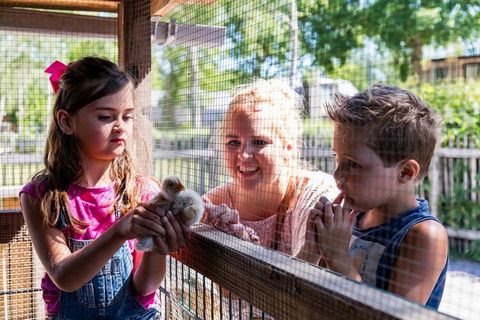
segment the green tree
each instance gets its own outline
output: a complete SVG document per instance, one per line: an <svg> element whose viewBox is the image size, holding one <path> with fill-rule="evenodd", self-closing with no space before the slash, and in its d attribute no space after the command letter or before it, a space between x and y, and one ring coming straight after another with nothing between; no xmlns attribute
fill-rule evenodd
<svg viewBox="0 0 480 320"><path fill-rule="evenodd" d="M228 60L229 71L235 73L240 83L248 82L253 78L270 78L276 76L289 69L290 63L290 6L289 1L283 0L279 1L257 0L246 1L224 0L219 0L212 6L183 6L181 10L184 18L199 24L222 26L226 27L227 37L222 54L224 61ZM209 61L211 63L219 59L218 55L211 55ZM225 70L225 66L218 70Z"/></svg>
<svg viewBox="0 0 480 320"><path fill-rule="evenodd" d="M472 148L480 148L480 81L465 81L461 79L453 83L439 83L435 84L427 83L423 83L418 87L413 85L411 89L417 92L431 107L435 109L442 118L443 136L443 140L442 145L446 147L452 146L457 147Z"/></svg>
<svg viewBox="0 0 480 320"><path fill-rule="evenodd" d="M478 38L478 31L480 27L480 3L476 1L462 0L429 0L425 1L409 0L396 1L384 0L371 0L361 11L358 21L366 35L376 40L392 53L395 65L397 65L401 79L405 80L409 75L419 75L421 71L421 64L423 56L423 46L428 45L441 46L460 39Z"/></svg>
<svg viewBox="0 0 480 320"><path fill-rule="evenodd" d="M186 99L189 80L189 75L188 71L189 65L188 55L185 48L177 47L165 47L158 51L157 50L156 60L162 61L154 64L158 67L154 69L154 79L159 79L159 89L163 90L165 94L159 102L159 106L162 110L161 125L170 128L176 127L175 112L175 108L176 108L186 102L187 98Z"/></svg>
<svg viewBox="0 0 480 320"><path fill-rule="evenodd" d="M41 36L35 37L19 34L11 35L0 35L0 55L4 58L0 59L0 71L3 75L0 79L0 99L3 103L1 113L7 116L14 127L18 129L20 134L30 134L45 133L47 126L47 115L51 107L52 100L48 98L53 96L48 79L48 75L43 70L56 59L66 63L87 55L95 55L104 57L114 60L117 54L116 43L111 40L97 40L77 38L63 38L56 36Z"/></svg>
<svg viewBox="0 0 480 320"><path fill-rule="evenodd" d="M175 17L178 23L183 23L216 26L222 26L226 28L226 38L224 46L220 48L206 48L201 45L195 50L196 61L192 61L193 54L187 48L193 44L183 46L177 45L170 47L162 48L158 56L162 81L161 87L165 90L166 94L161 102L162 110L162 119L170 125L174 123L173 109L180 104L188 106L188 93L192 86L191 77L197 76L199 87L195 92L229 90L238 84L250 82L254 78L269 78L287 73L289 69L290 46L289 1L282 5L277 1L271 1L259 0L244 2L228 0L221 0L210 6L184 5L171 12L171 17ZM193 70L199 70L197 75L192 74ZM202 100L201 94L198 98Z"/></svg>
<svg viewBox="0 0 480 320"><path fill-rule="evenodd" d="M361 29L358 23L360 1L356 0L329 0L318 1L302 0L297 2L298 8L298 20L301 36L301 45L302 51L301 56L308 56L312 58L312 64L322 67L326 72L332 72L336 65L342 65L346 62L351 50L362 46L362 38Z"/></svg>

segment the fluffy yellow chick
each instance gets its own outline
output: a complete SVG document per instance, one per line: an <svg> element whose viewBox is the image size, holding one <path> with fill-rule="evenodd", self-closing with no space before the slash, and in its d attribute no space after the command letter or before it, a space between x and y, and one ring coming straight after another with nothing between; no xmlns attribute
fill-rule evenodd
<svg viewBox="0 0 480 320"><path fill-rule="evenodd" d="M172 213L179 216L183 223L189 226L199 223L202 216L204 212L204 204L202 198L194 191L190 189L186 189L177 193L172 209Z"/></svg>
<svg viewBox="0 0 480 320"><path fill-rule="evenodd" d="M158 195L153 198L150 202L160 206L166 211L171 210L174 215L179 215L182 222L189 226L199 222L203 214L204 210L203 202L200 196L194 191L189 189L185 189L178 177L172 176L164 179L162 183L162 189ZM153 249L154 245L153 237L150 236L139 239L136 244L136 249L140 251L149 251Z"/></svg>

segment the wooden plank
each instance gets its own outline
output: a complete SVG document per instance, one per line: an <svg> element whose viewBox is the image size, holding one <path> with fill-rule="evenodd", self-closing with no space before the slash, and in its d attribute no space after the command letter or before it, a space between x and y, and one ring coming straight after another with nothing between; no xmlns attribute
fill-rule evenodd
<svg viewBox="0 0 480 320"><path fill-rule="evenodd" d="M310 159L311 158L335 158L331 149L315 148L307 148L302 151L302 156Z"/></svg>
<svg viewBox="0 0 480 320"><path fill-rule="evenodd" d="M213 156L214 151L209 149L184 149L182 150L156 150L154 153L154 158L159 159L179 157L183 158L188 156L195 157L208 157ZM10 154L0 155L0 164L35 163L41 163L43 160L43 154L37 153L35 154ZM462 149L456 149L453 151L446 151L449 149L440 149L436 154L439 158L477 158L480 159L480 153L476 156L478 150L468 151L462 151ZM302 155L309 159L317 157L320 158L334 158L331 149L308 148L304 150ZM465 155L472 155L472 157L468 156Z"/></svg>
<svg viewBox="0 0 480 320"><path fill-rule="evenodd" d="M185 4L212 4L216 1L214 0L152 0L152 15L159 16L165 16L167 15L173 10L180 5Z"/></svg>
<svg viewBox="0 0 480 320"><path fill-rule="evenodd" d="M462 148L440 148L436 150L436 154L441 157L456 158L480 158L480 149Z"/></svg>
<svg viewBox="0 0 480 320"><path fill-rule="evenodd" d="M125 70L136 80L136 86L134 100L137 109L134 128L134 139L136 143L136 155L138 167L142 174L150 174L152 167L152 163L150 156L153 143L153 127L150 120L151 88L151 4L150 0L125 0L119 7L118 14L121 32L119 34L119 64Z"/></svg>
<svg viewBox="0 0 480 320"><path fill-rule="evenodd" d="M2 300L0 303L0 310L6 319L39 319L44 318L44 305L40 291L40 280L44 273L44 269L36 257L20 210L9 210L7 211L0 211L0 225L2 232L0 232L0 251L2 258L1 268L2 278L0 289Z"/></svg>
<svg viewBox="0 0 480 320"><path fill-rule="evenodd" d="M76 1L68 0L0 0L0 7L13 7L36 8L42 9L63 10L95 11L100 12L117 12L117 6L119 1L107 0L74 0Z"/></svg>
<svg viewBox="0 0 480 320"><path fill-rule="evenodd" d="M441 180L440 159L438 155L434 154L432 158L428 174L429 179L430 183L429 198L429 204L431 211L432 215L437 217L439 214L439 198L441 194L441 186L440 182Z"/></svg>
<svg viewBox="0 0 480 320"><path fill-rule="evenodd" d="M16 164L35 163L42 163L43 161L43 154L39 153L31 154L20 154L14 153L16 154L12 154L0 155L0 164L4 165L9 164Z"/></svg>
<svg viewBox="0 0 480 320"><path fill-rule="evenodd" d="M5 210L16 209L20 207L20 203L18 195L16 196L7 197L0 193L0 210Z"/></svg>
<svg viewBox="0 0 480 320"><path fill-rule="evenodd" d="M117 36L117 25L116 18L112 18L84 15L71 14L22 9L18 9L0 8L0 30L10 30L8 31L42 34L87 36L90 38L94 37L111 38Z"/></svg>
<svg viewBox="0 0 480 320"><path fill-rule="evenodd" d="M456 238L460 238L460 239L476 241L476 240L480 240L480 230L475 230L459 229L455 229L447 227L447 230L449 237Z"/></svg>
<svg viewBox="0 0 480 320"><path fill-rule="evenodd" d="M163 8L168 4L169 0L152 0L151 3L151 14L152 16L157 15L161 15L156 13L161 10Z"/></svg>
<svg viewBox="0 0 480 320"><path fill-rule="evenodd" d="M191 48L194 46L211 47L215 47L222 46L225 41L226 27L186 24L175 24L175 33L172 37L168 35L170 23L162 22L159 21L153 25L154 42L161 45L167 45L173 42L175 45L184 44Z"/></svg>
<svg viewBox="0 0 480 320"><path fill-rule="evenodd" d="M288 256L236 238L206 225L195 226L185 249L181 249L176 258L193 269L271 315L276 319L410 319L453 319L448 316L437 312L384 291L352 281L331 272L292 258Z"/></svg>
<svg viewBox="0 0 480 320"><path fill-rule="evenodd" d="M479 174L478 159L472 159L474 158L470 159L471 177L470 175L471 183L471 188L474 190L480 190L479 187L479 181L476 179ZM477 191L478 192L473 192L471 193L472 197L472 201L478 202L477 201L479 200L478 195L479 197L479 192Z"/></svg>
<svg viewBox="0 0 480 320"><path fill-rule="evenodd" d="M209 158L215 156L215 151L210 149L184 149L182 150L157 150L152 153L153 159L173 159L177 158L182 159ZM4 165L21 164L42 164L43 158L43 154L36 153L34 154L9 154L0 156L0 164Z"/></svg>

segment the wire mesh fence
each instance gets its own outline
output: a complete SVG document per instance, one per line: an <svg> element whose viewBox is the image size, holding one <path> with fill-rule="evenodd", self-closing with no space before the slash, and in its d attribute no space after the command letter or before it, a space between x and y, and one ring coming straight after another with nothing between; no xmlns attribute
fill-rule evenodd
<svg viewBox="0 0 480 320"><path fill-rule="evenodd" d="M49 125L61 122L53 109L56 98L44 69L57 59L67 64L86 56L103 57L116 63L133 78L135 112L132 129L132 153L138 172L160 180L175 174L188 187L210 201L203 222L215 226L211 229L193 228L193 241L166 262L166 276L159 291L156 305L165 319L262 319L306 317L319 314L326 318L379 316L389 318L456 317L474 320L480 309L474 304L480 276L479 162L480 44L478 37L480 7L476 2L447 1L434 3L374 1L234 1L230 0L166 1L0 1L0 210L2 271L0 312L5 319L39 319L47 317L41 285L45 270L35 253L19 209L19 191L44 165L50 154L42 154L49 144ZM360 145L380 156L369 139L378 127L375 120L362 124L362 130L346 139L338 139L339 127L331 121L328 106L338 106L336 95L361 97L375 83L389 84L410 91L428 104L442 119L442 132L424 178L414 184L414 196L426 200L441 229L430 239L439 245L423 251L421 239L413 245L400 241L399 246L413 255L402 260L408 271L393 268L380 275L376 273L405 252L386 257L376 244L355 239L369 228L388 225L368 214L389 206L372 199L388 199L403 208L410 198L403 193L391 196L396 189L385 175L368 184L370 174L360 176L364 183L355 189L340 179L342 166L349 166L352 171L369 166L350 154ZM363 276L361 284L341 281L352 274L332 274L328 254L313 263L305 255L309 212L324 194L332 202L340 191L358 206L357 234L347 248L352 256L347 265ZM445 276L445 293L437 312L423 306L431 295L405 287L419 280L433 292ZM405 132L392 139L384 130L378 144L395 153L399 145L413 145L425 136ZM446 240L450 267L428 283L424 283L435 263L446 251L437 248ZM83 155L89 155L80 137L74 141ZM228 210L217 220L212 218L218 210ZM95 186L108 184L108 173ZM448 233L448 240L439 237L443 227ZM311 277L297 281L295 277L303 273ZM333 237L334 247L341 238L339 233ZM342 152L342 143L349 143L347 152ZM381 162L383 171L394 167ZM403 103L398 103L392 108L398 111ZM369 255L378 260L370 265ZM315 302L314 294L323 297Z"/></svg>

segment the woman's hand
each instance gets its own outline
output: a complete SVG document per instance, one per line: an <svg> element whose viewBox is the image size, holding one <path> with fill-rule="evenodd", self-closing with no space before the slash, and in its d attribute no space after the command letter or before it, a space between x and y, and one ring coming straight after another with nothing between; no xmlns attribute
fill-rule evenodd
<svg viewBox="0 0 480 320"><path fill-rule="evenodd" d="M207 214L206 223L218 228L228 233L245 240L255 242L259 242L259 238L253 229L242 224L240 222L239 212L237 210L229 208L226 204L215 205L209 200L204 198L205 210Z"/></svg>

